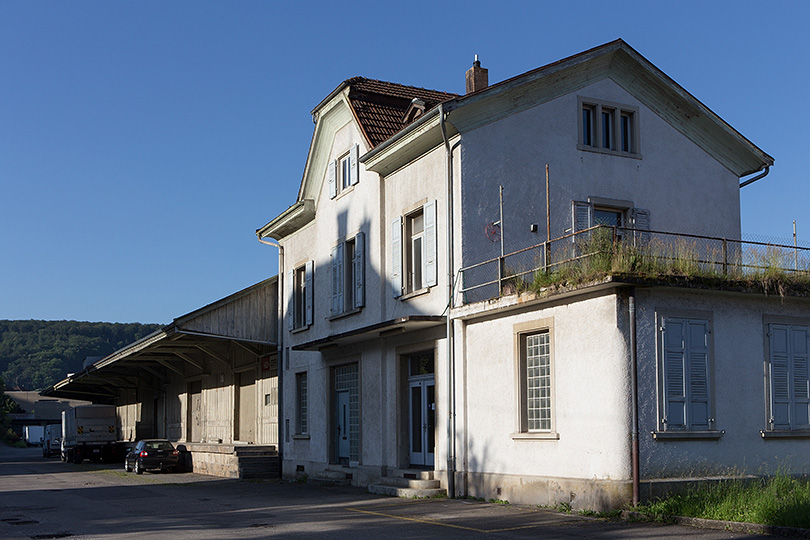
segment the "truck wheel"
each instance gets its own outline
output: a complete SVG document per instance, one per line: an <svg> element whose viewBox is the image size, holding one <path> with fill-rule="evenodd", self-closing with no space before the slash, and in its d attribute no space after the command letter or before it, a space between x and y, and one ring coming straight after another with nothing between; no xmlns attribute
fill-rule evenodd
<svg viewBox="0 0 810 540"><path fill-rule="evenodd" d="M137 460L136 460L134 465L135 469L134 469L136 474L139 475L143 474L143 470L140 466Z"/></svg>

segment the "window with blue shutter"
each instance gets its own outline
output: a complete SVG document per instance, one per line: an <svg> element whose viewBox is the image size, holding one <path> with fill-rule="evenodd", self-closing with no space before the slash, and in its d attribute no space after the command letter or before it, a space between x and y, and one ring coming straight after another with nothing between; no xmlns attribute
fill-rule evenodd
<svg viewBox="0 0 810 540"><path fill-rule="evenodd" d="M810 327L801 325L777 324L769 324L768 329L769 356L768 360L769 420L770 429L780 430L810 429L810 379L808 375L808 354L810 338Z"/></svg>
<svg viewBox="0 0 810 540"><path fill-rule="evenodd" d="M364 288L365 266L365 250L364 233L360 232L357 235L333 247L331 254L331 293L332 297L331 316L337 316L351 312L364 306L365 294Z"/></svg>
<svg viewBox="0 0 810 540"><path fill-rule="evenodd" d="M706 431L712 429L711 406L712 391L711 382L710 342L711 336L709 319L678 317L663 317L662 321L661 334L661 386L659 390L661 395L662 409L661 425L664 431L677 430Z"/></svg>

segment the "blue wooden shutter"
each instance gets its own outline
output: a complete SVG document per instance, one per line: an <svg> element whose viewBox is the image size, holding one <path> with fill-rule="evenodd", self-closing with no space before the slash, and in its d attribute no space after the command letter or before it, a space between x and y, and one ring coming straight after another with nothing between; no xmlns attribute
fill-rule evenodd
<svg viewBox="0 0 810 540"><path fill-rule="evenodd" d="M663 346L664 367L663 372L664 413L665 429L684 429L686 425L685 351L686 325L682 319L669 318L664 321Z"/></svg>
<svg viewBox="0 0 810 540"><path fill-rule="evenodd" d="M332 248L331 257L331 291L332 295L331 310L333 315L339 314L343 312L344 300L343 287L344 279L343 265L344 253L344 244L341 243Z"/></svg>
<svg viewBox="0 0 810 540"><path fill-rule="evenodd" d="M398 297L402 295L402 218L400 216L391 222L391 270L390 275L392 291L394 297Z"/></svg>
<svg viewBox="0 0 810 540"><path fill-rule="evenodd" d="M808 327L804 326L793 326L791 330L792 344L792 385L794 405L792 423L792 428L810 429L810 381L808 377L808 342L810 335Z"/></svg>
<svg viewBox="0 0 810 540"><path fill-rule="evenodd" d="M365 266L364 261L364 232L359 232L355 238L355 249L354 270L355 284L354 282L355 292L355 308L359 308L364 306L364 270Z"/></svg>
<svg viewBox="0 0 810 540"><path fill-rule="evenodd" d="M295 300L295 271L291 269L288 273L288 282L287 307L286 314L288 322L288 329L292 331L295 327L295 310L294 306Z"/></svg>
<svg viewBox="0 0 810 540"><path fill-rule="evenodd" d="M689 320L687 324L688 332L687 338L688 350L688 412L687 421L689 429L709 429L710 408L709 345L709 326L707 320Z"/></svg>
<svg viewBox="0 0 810 540"><path fill-rule="evenodd" d="M790 327L786 325L770 324L769 338L770 360L769 365L771 422L774 429L790 429L790 394L789 371L789 341Z"/></svg>
<svg viewBox="0 0 810 540"><path fill-rule="evenodd" d="M436 214L436 202L435 200L423 205L424 240L423 277L425 286L433 286L437 285L437 237Z"/></svg>
<svg viewBox="0 0 810 540"><path fill-rule="evenodd" d="M336 197L337 193L336 175L337 167L337 163L334 159L328 163L327 179L330 199Z"/></svg>
<svg viewBox="0 0 810 540"><path fill-rule="evenodd" d="M359 181L359 145L355 144L350 151L350 184L353 185L357 184Z"/></svg>
<svg viewBox="0 0 810 540"><path fill-rule="evenodd" d="M306 321L306 325L311 325L313 322L313 282L314 262L311 260L306 262L305 271L305 301Z"/></svg>

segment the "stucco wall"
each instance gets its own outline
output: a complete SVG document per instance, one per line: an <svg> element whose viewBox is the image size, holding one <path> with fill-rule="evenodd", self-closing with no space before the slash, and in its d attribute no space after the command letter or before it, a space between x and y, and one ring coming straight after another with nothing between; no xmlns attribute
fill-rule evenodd
<svg viewBox="0 0 810 540"><path fill-rule="evenodd" d="M722 293L714 291L688 291L668 288L638 290L639 381L640 389L640 445L642 478L658 478L745 473L750 474L772 474L780 468L807 473L810 469L810 439L763 439L759 431L767 429L765 373L765 336L764 316L807 317L810 313L810 302L806 299L767 297L763 295ZM659 357L656 327L656 314L673 310L700 310L710 314L713 321L714 366L712 387L714 391L716 429L726 432L718 439L702 441L655 441L650 433L658 428L659 416L656 377Z"/></svg>
<svg viewBox="0 0 810 540"><path fill-rule="evenodd" d="M464 264L468 265L499 255L499 243L490 241L484 233L487 224L499 220L499 185L504 185L504 244L507 252L543 242L546 236L545 164L550 165L551 237L556 239L572 228L572 201L587 201L590 196L632 201L634 207L649 210L651 230L693 233L739 239L740 223L738 179L727 169L610 79L604 79L571 93L463 134L461 158L463 179L462 204ZM612 155L578 149L578 126L581 121L577 96L638 107L640 158ZM537 233L530 232L530 224L538 224Z"/></svg>

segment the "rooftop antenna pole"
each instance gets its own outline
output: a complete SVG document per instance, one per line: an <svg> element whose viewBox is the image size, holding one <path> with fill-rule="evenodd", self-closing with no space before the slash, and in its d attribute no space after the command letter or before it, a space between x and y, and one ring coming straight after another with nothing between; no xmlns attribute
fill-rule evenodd
<svg viewBox="0 0 810 540"><path fill-rule="evenodd" d="M794 271L798 271L798 265L797 258L798 260L797 252L798 254L797 245L797 231L796 220L793 220L793 230L794 252Z"/></svg>

